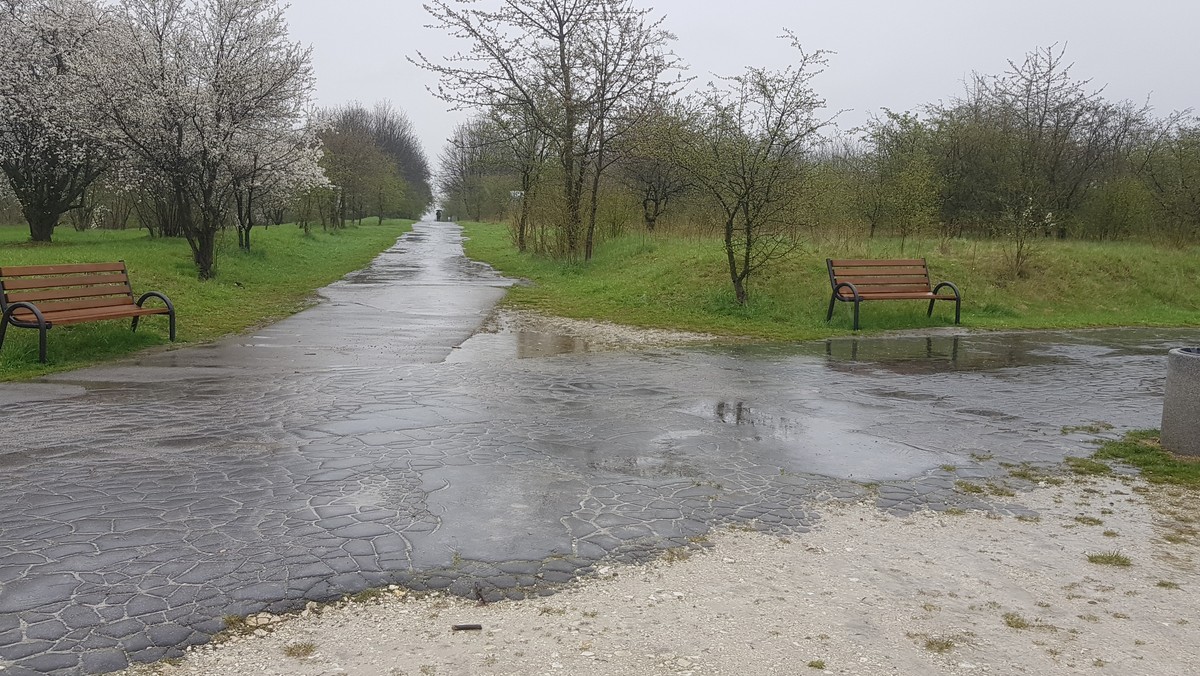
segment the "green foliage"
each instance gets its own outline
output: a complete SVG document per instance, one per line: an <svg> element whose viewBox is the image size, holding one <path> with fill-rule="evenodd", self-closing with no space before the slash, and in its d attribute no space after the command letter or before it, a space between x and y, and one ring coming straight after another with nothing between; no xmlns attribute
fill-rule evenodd
<svg viewBox="0 0 1200 676"><path fill-rule="evenodd" d="M187 244L181 239L148 237L143 230L91 230L79 233L59 227L53 244L28 244L29 231L23 227L0 227L0 266L126 260L135 294L156 289L169 295L177 308L179 342L207 341L292 314L312 304L312 291L364 266L411 226L409 221L386 221L382 227L374 225L306 236L294 226L258 228L253 252L239 251L230 231L220 239L219 277L208 281L197 280ZM136 334L130 332L127 321L97 322L51 329L48 338L48 365L37 364L37 331L10 328L0 356L0 381L27 378L120 357L146 347L167 343L165 318L153 317L145 319Z"/></svg>
<svg viewBox="0 0 1200 676"><path fill-rule="evenodd" d="M828 63L824 52L805 53L795 35L785 31L785 36L798 53L793 63L780 71L751 67L743 73L711 84L698 100L693 128L680 139L677 161L708 197L713 209L721 215L727 266L737 304L748 305L750 281L801 249L794 217L806 192L806 170L820 130L831 123L816 116L824 104L810 84Z"/></svg>
<svg viewBox="0 0 1200 676"><path fill-rule="evenodd" d="M804 340L851 333L849 304L840 304L831 323L824 321L830 290L824 263L826 257L896 257L900 252L898 239L810 244L812 252L770 269L755 279L753 301L739 307L728 292L728 277L720 235L665 236L641 233L615 238L597 251L596 257L588 265L566 265L541 257L517 254L504 226L467 224L468 255L489 262L509 276L532 279L535 286L514 288L507 299L510 303L568 317L603 319L632 325L696 331L769 340ZM906 255L927 257L936 282L944 278L958 283L964 294L963 322L966 327L997 329L1055 329L1112 326L1200 326L1200 258L1187 249L1164 249L1145 244L1048 241L1027 278L1012 280L1005 272L1000 246L995 242L952 240L935 245L924 240L906 244ZM922 302L864 302L862 309L864 331L906 330L952 325L954 315L948 303L936 308L932 319L926 318Z"/></svg>
<svg viewBox="0 0 1200 676"><path fill-rule="evenodd" d="M861 210L867 215L873 236L879 224L885 226L900 240L902 253L906 240L927 230L937 221L943 181L938 172L933 153L933 138L930 128L913 115L885 111L885 119L870 122L864 139L873 148L866 158L860 190Z"/></svg>
<svg viewBox="0 0 1200 676"><path fill-rule="evenodd" d="M1200 235L1200 119L1186 121L1176 116L1165 122L1158 139L1147 150L1142 176L1156 204L1159 217L1165 226L1163 234L1172 242L1194 242Z"/></svg>
<svg viewBox="0 0 1200 676"><path fill-rule="evenodd" d="M1158 442L1159 430L1139 430L1130 432L1119 440L1106 442L1092 457L1098 460L1118 461L1135 467L1141 470L1143 477L1152 482L1185 486L1195 488L1200 487L1200 460L1185 458L1173 455L1161 447Z"/></svg>
<svg viewBox="0 0 1200 676"><path fill-rule="evenodd" d="M1094 188L1081 206L1079 217L1075 223L1074 234L1089 239L1102 240L1119 240L1155 232L1155 209L1151 192L1144 182L1133 176L1120 176Z"/></svg>

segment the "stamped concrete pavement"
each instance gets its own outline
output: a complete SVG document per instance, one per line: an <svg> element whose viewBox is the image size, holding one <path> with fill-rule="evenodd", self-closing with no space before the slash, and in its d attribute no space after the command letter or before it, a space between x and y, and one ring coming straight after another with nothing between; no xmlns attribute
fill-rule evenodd
<svg viewBox="0 0 1200 676"><path fill-rule="evenodd" d="M896 512L957 506L1025 514L1019 497L989 497L955 491L956 481L976 479L1023 487L1005 468L1012 463L1051 464L1088 449L1086 437L1063 429L1099 420L1121 429L1157 425L1167 348L1200 339L1196 331L1119 331L835 340L820 344L657 349L636 353L573 353L527 360L473 334L510 282L462 256L457 225L422 223L367 268L323 290L327 302L268 328L210 345L149 353L134 360L0 387L0 663L8 675L99 673L174 655L220 630L226 615L285 610L390 583L494 599L542 594L608 560L641 560L674 546L691 546L715 525L731 522L800 533L819 521L822 502L867 499Z"/></svg>

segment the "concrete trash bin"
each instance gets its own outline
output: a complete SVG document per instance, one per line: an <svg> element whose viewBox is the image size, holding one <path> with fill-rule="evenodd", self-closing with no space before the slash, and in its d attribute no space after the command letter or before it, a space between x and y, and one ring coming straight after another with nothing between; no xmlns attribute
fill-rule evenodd
<svg viewBox="0 0 1200 676"><path fill-rule="evenodd" d="M1162 447L1172 452L1183 455L1200 456L1200 347L1187 347L1170 350L1168 358L1168 368L1160 437Z"/></svg>

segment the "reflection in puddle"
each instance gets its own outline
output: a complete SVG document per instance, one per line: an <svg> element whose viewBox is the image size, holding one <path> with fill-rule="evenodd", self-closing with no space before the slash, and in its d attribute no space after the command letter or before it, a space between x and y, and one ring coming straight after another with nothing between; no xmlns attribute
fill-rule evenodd
<svg viewBox="0 0 1200 676"><path fill-rule="evenodd" d="M802 435L805 427L796 419L765 411L744 401L718 401L704 403L686 410L689 414L704 418L712 419L724 424L753 428L754 437L768 436L782 440L789 440Z"/></svg>
<svg viewBox="0 0 1200 676"><path fill-rule="evenodd" d="M952 371L983 371L1019 367L1058 364L1070 361L1070 357L1064 354L1056 354L1038 337L1016 334L1000 336L937 336L835 339L825 341L824 348L830 367L836 370L852 370L860 366L879 368L902 375L933 373Z"/></svg>
<svg viewBox="0 0 1200 676"><path fill-rule="evenodd" d="M583 353L589 351L586 341L576 337L563 335L526 331L517 331L514 335L517 358L532 358L568 354Z"/></svg>
<svg viewBox="0 0 1200 676"><path fill-rule="evenodd" d="M587 463L588 469L608 471L630 476L643 477L658 477L691 478L702 475L698 467L682 462L675 457L626 456L612 456L598 458Z"/></svg>
<svg viewBox="0 0 1200 676"><path fill-rule="evenodd" d="M768 413L751 407L748 403L740 401L736 402L719 401L714 405L714 416L717 421L728 424L753 427L760 431L781 439L788 439L794 437L800 429L800 425L796 421L789 418Z"/></svg>
<svg viewBox="0 0 1200 676"><path fill-rule="evenodd" d="M449 362L468 362L515 358L524 359L548 357L571 354L582 354L590 351L588 343L579 337L523 330L476 334L466 341L445 360Z"/></svg>
<svg viewBox="0 0 1200 676"><path fill-rule="evenodd" d="M739 443L750 444L757 458L777 457L782 470L819 475L865 480L891 479L916 476L948 461L945 453L916 447L863 428L863 422L872 418L869 408L857 403L814 399L793 410L777 412L759 409L747 401L707 401L686 409L686 413L741 429L735 437Z"/></svg>

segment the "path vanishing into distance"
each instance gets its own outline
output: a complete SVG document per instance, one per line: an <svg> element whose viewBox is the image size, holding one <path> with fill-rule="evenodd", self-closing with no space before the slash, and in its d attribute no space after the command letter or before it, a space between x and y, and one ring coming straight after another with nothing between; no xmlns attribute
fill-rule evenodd
<svg viewBox="0 0 1200 676"><path fill-rule="evenodd" d="M172 656L220 631L224 616L286 611L389 583L494 599L544 594L605 561L642 561L732 521L780 532L802 532L820 521L823 502L868 500L899 513L952 506L1023 515L1020 480L1009 477L1004 463L1053 463L1090 452L1089 436L1062 429L1102 421L1123 429L1158 426L1167 349L1200 340L1200 331L1143 330L996 334L939 333L927 337L847 339L797 345L658 348L637 352L588 352L575 342L520 335L472 337L511 282L463 256L458 226L423 222L368 267L321 291L327 301L277 324L211 345L148 352L137 359L0 387L0 674L99 673ZM971 496L954 490L956 480L992 478L1019 490L1016 497ZM522 343L574 345L564 354L519 358Z"/></svg>

